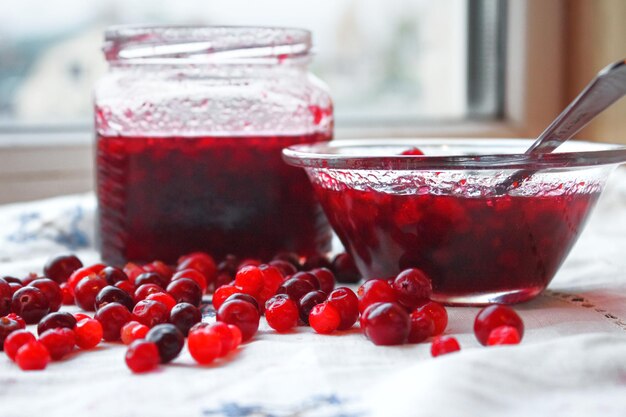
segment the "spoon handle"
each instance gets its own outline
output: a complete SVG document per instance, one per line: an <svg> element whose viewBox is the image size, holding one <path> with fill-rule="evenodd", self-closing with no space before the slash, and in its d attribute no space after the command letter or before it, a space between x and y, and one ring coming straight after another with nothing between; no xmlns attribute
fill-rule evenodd
<svg viewBox="0 0 626 417"><path fill-rule="evenodd" d="M579 131L597 115L626 94L626 61L619 61L609 65L599 72L596 76L576 98L544 131L526 152L526 154L547 153L551 152Z"/></svg>

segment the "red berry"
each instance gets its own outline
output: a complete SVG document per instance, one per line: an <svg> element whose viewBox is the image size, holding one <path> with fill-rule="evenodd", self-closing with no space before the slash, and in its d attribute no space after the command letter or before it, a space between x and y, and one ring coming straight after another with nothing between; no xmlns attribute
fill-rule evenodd
<svg viewBox="0 0 626 417"><path fill-rule="evenodd" d="M96 264L85 267L82 267L74 271L69 278L67 282L69 287L73 293L76 286L83 278L91 276L94 277L98 275L106 266L103 264Z"/></svg>
<svg viewBox="0 0 626 417"><path fill-rule="evenodd" d="M4 280L0 278L0 316L4 316L11 311L12 293L11 286Z"/></svg>
<svg viewBox="0 0 626 417"><path fill-rule="evenodd" d="M299 310L300 318L305 325L309 325L309 316L311 311L315 306L324 302L327 300L327 294L319 290L310 292L302 297L299 304Z"/></svg>
<svg viewBox="0 0 626 417"><path fill-rule="evenodd" d="M265 306L265 314L268 325L278 332L286 332L296 327L298 323L299 314L298 305L286 295L282 294L283 295L276 295L268 300Z"/></svg>
<svg viewBox="0 0 626 417"><path fill-rule="evenodd" d="M234 286L230 285L225 285L218 288L213 295L212 302L215 309L218 310L225 301L232 295L241 292L239 289Z"/></svg>
<svg viewBox="0 0 626 417"><path fill-rule="evenodd" d="M188 303L179 303L174 306L171 311L169 317L169 322L174 325L186 336L192 326L201 321L202 315L199 308Z"/></svg>
<svg viewBox="0 0 626 417"><path fill-rule="evenodd" d="M421 313L422 312L428 315L432 320L434 324L434 331L433 336L436 336L442 334L446 328L448 323L448 316L447 311L443 305L437 302L433 301L429 301L422 305L417 308L416 311Z"/></svg>
<svg viewBox="0 0 626 417"><path fill-rule="evenodd" d="M105 279L109 285L114 285L119 282L128 281L128 277L124 271L118 268L111 266L107 266L98 273L100 277Z"/></svg>
<svg viewBox="0 0 626 417"><path fill-rule="evenodd" d="M259 259L247 258L242 260L239 264L237 268L237 270L250 266L259 267L262 263Z"/></svg>
<svg viewBox="0 0 626 417"><path fill-rule="evenodd" d="M135 286L138 287L145 284L154 284L160 286L161 288L165 288L169 282L169 280L157 272L143 272L136 277L134 283Z"/></svg>
<svg viewBox="0 0 626 417"><path fill-rule="evenodd" d="M461 347L455 337L449 336L436 336L431 345L431 356L435 357L457 351L460 351Z"/></svg>
<svg viewBox="0 0 626 417"><path fill-rule="evenodd" d="M227 325L227 326L231 333L232 339L230 346L230 350L233 350L237 348L242 342L242 335L241 331L237 326L230 324Z"/></svg>
<svg viewBox="0 0 626 417"><path fill-rule="evenodd" d="M131 262L129 262L124 266L123 271L126 275L127 276L129 281L134 285L135 280L138 276L144 272L146 272L141 267Z"/></svg>
<svg viewBox="0 0 626 417"><path fill-rule="evenodd" d="M158 349L161 363L168 363L179 355L184 345L184 336L175 325L169 324L160 324L152 328L146 335L146 340L155 343Z"/></svg>
<svg viewBox="0 0 626 417"><path fill-rule="evenodd" d="M51 359L48 349L40 341L32 341L25 344L19 348L15 356L15 361L22 370L44 370Z"/></svg>
<svg viewBox="0 0 626 417"><path fill-rule="evenodd" d="M274 260L279 260L288 262L292 265L298 270L302 269L302 264L301 266L300 258L297 253L291 252L283 252L276 254L273 259Z"/></svg>
<svg viewBox="0 0 626 417"><path fill-rule="evenodd" d="M169 317L169 311L166 305L160 302L151 300L142 300L137 303L133 309L132 314L134 320L151 328L159 324L167 322Z"/></svg>
<svg viewBox="0 0 626 417"><path fill-rule="evenodd" d="M19 348L29 342L37 340L34 335L28 331L23 329L19 329L14 331L8 335L4 342L3 348L8 357L13 361L15 360L15 356Z"/></svg>
<svg viewBox="0 0 626 417"><path fill-rule="evenodd" d="M123 326L121 330L121 339L124 344L128 345L137 340L144 339L146 335L150 329L149 327L140 323L136 321L130 321Z"/></svg>
<svg viewBox="0 0 626 417"><path fill-rule="evenodd" d="M49 278L60 284L67 281L73 272L82 267L83 265L79 258L74 255L60 255L48 260L43 270L45 277Z"/></svg>
<svg viewBox="0 0 626 417"><path fill-rule="evenodd" d="M39 338L39 341L46 346L52 360L59 360L74 350L75 342L75 335L73 331L67 328L56 328L45 331Z"/></svg>
<svg viewBox="0 0 626 417"><path fill-rule="evenodd" d="M210 326L212 330L218 334L220 338L221 344L221 349L218 357L226 356L229 352L237 347L241 343L242 339L242 334L240 329L238 335L232 328L234 327L239 330L238 326L221 322L218 321ZM193 332L193 329L189 330Z"/></svg>
<svg viewBox="0 0 626 417"><path fill-rule="evenodd" d="M273 266L264 264L259 266L263 276L263 287L259 294L259 298L262 300L263 304L268 299L272 297L285 280L284 275L279 269Z"/></svg>
<svg viewBox="0 0 626 417"><path fill-rule="evenodd" d="M425 312L418 311L414 311L410 316L410 320L411 324L408 340L409 343L420 343L424 341L431 336L435 335L435 325L431 317Z"/></svg>
<svg viewBox="0 0 626 417"><path fill-rule="evenodd" d="M168 294L164 292L159 292L155 293L152 293L148 295L145 299L145 300L149 300L156 301L163 303L167 307L169 312L176 304L177 304L175 299L171 296Z"/></svg>
<svg viewBox="0 0 626 417"><path fill-rule="evenodd" d="M510 326L515 328L518 332L521 340L524 332L524 325L521 318L519 316L512 308L501 305L491 305L480 310L475 319L474 324L474 332L477 339L482 345L486 345L490 334L495 328L502 326Z"/></svg>
<svg viewBox="0 0 626 417"><path fill-rule="evenodd" d="M204 275L207 285L211 284L215 279L217 268L214 259L209 254L201 252L194 252L181 257L178 261L177 270L192 269L199 271Z"/></svg>
<svg viewBox="0 0 626 417"><path fill-rule="evenodd" d="M240 293L236 293L231 295L224 301L238 300L242 300L250 303L256 307L262 315L262 310L260 309L259 302L252 296L248 294Z"/></svg>
<svg viewBox="0 0 626 417"><path fill-rule="evenodd" d="M160 361L159 351L156 344L152 342L144 340L135 340L129 347L125 355L125 362L130 370L135 373L141 373L150 371L156 368Z"/></svg>
<svg viewBox="0 0 626 417"><path fill-rule="evenodd" d="M58 311L62 303L63 296L60 287L58 283L50 279L45 278L41 278L33 281L29 284L29 286L35 287L42 291L48 300L50 307L50 311L53 312Z"/></svg>
<svg viewBox="0 0 626 417"><path fill-rule="evenodd" d="M47 315L38 323L37 328L38 335L40 335L46 331L51 329L62 328L66 328L72 330L76 326L77 322L76 318L71 314L67 312L55 312Z"/></svg>
<svg viewBox="0 0 626 417"><path fill-rule="evenodd" d="M358 299L355 293L350 289L346 287L339 287L331 292L328 297L328 302L336 308L339 313L341 318L341 322L337 330L345 330L351 328L357 320L359 316Z"/></svg>
<svg viewBox="0 0 626 417"><path fill-rule="evenodd" d="M144 284L140 286L135 290L134 295L134 301L137 302L146 299L148 295L161 292L166 292L163 288L156 284Z"/></svg>
<svg viewBox="0 0 626 417"><path fill-rule="evenodd" d="M101 290L107 286L107 281L97 275L93 275L84 278L80 280L74 289L74 296L76 305L86 311L95 311L95 301L98 294Z"/></svg>
<svg viewBox="0 0 626 417"><path fill-rule="evenodd" d="M320 285L320 290L327 294L328 294L334 289L335 285L335 279L334 275L330 269L324 268L317 268L310 271L310 273L314 275L317 279Z"/></svg>
<svg viewBox="0 0 626 417"><path fill-rule="evenodd" d="M103 328L99 321L94 319L86 318L78 321L74 331L76 339L76 345L80 348L86 350L94 348L99 344L103 337Z"/></svg>
<svg viewBox="0 0 626 417"><path fill-rule="evenodd" d="M424 155L424 153L422 151L415 147L412 148L404 151L399 155L411 155L416 156Z"/></svg>
<svg viewBox="0 0 626 417"><path fill-rule="evenodd" d="M101 308L105 305L114 302L124 305L131 312L135 304L134 300L128 293L121 289L111 285L107 285L98 293L95 299L94 304L95 309L97 310Z"/></svg>
<svg viewBox="0 0 626 417"><path fill-rule="evenodd" d="M256 266L245 266L237 271L235 278L235 286L245 293L253 296L257 296L263 288L264 281L263 278L263 272Z"/></svg>
<svg viewBox="0 0 626 417"><path fill-rule="evenodd" d="M217 312L217 320L229 324L235 325L241 330L242 336L242 341L244 342L252 338L258 329L260 319L260 315L257 309L250 303L240 300L234 300L223 303Z"/></svg>
<svg viewBox="0 0 626 417"><path fill-rule="evenodd" d="M188 345L189 352L196 362L205 365L214 361L220 354L222 348L220 335L210 327L205 327L189 332Z"/></svg>
<svg viewBox="0 0 626 417"><path fill-rule="evenodd" d="M509 326L499 326L491 331L487 341L487 346L500 345L512 345L519 344L521 340L520 334L515 327Z"/></svg>
<svg viewBox="0 0 626 417"><path fill-rule="evenodd" d="M126 307L118 303L109 303L97 311L94 318L101 323L102 329L102 337L107 341L116 341L120 340L120 331L123 325L131 321L132 316Z"/></svg>
<svg viewBox="0 0 626 417"><path fill-rule="evenodd" d="M20 328L24 329L26 327L26 323L22 317L14 313L10 313L5 316L5 317L18 322L20 326Z"/></svg>
<svg viewBox="0 0 626 417"><path fill-rule="evenodd" d="M341 316L337 309L331 304L327 302L324 302L313 307L309 314L308 320L311 327L319 334L328 334L338 329L341 322Z"/></svg>
<svg viewBox="0 0 626 417"><path fill-rule="evenodd" d="M128 280L124 281L119 281L114 284L114 286L124 291L128 294L135 299L135 295L136 287Z"/></svg>
<svg viewBox="0 0 626 417"><path fill-rule="evenodd" d="M309 292L317 290L311 283L310 284L307 280L295 278L290 278L283 283L278 289L276 294L285 294L291 298L295 303L299 303L300 299Z"/></svg>
<svg viewBox="0 0 626 417"><path fill-rule="evenodd" d="M201 289L202 293L205 293L207 289L207 282L205 277L200 271L193 269L185 269L175 273L172 278L172 282L178 279L185 278L193 280Z"/></svg>
<svg viewBox="0 0 626 417"><path fill-rule="evenodd" d="M350 283L358 283L361 277L352 257L347 253L341 253L336 255L332 263L332 269L335 275L337 282Z"/></svg>
<svg viewBox="0 0 626 417"><path fill-rule="evenodd" d="M63 282L65 283L60 284L60 288L62 296L62 304L65 305L73 305L74 303L74 298L73 294L68 285L67 282Z"/></svg>
<svg viewBox="0 0 626 417"><path fill-rule="evenodd" d="M391 285L395 293L395 296L398 302L409 310L413 310L419 305L429 300L432 294L432 284L430 279L422 270L415 268L411 268L403 271L395 277Z"/></svg>
<svg viewBox="0 0 626 417"><path fill-rule="evenodd" d="M327 268L327 269L332 267L331 263L327 257L323 255L316 254L306 258L302 268L303 270L308 271L318 268Z"/></svg>
<svg viewBox="0 0 626 417"><path fill-rule="evenodd" d="M35 287L26 286L18 290L13 294L12 301L12 311L22 317L27 324L35 324L49 312L49 301L42 291Z"/></svg>
<svg viewBox="0 0 626 417"><path fill-rule="evenodd" d="M200 306L202 299L202 290L195 281L187 278L180 278L170 283L167 287L167 292L175 299L178 304L183 302L191 304L195 306Z"/></svg>
<svg viewBox="0 0 626 417"><path fill-rule="evenodd" d="M23 286L21 283L17 283L11 282L9 284L11 291L11 295L15 294L16 291L24 287Z"/></svg>
<svg viewBox="0 0 626 417"><path fill-rule="evenodd" d="M143 270L147 272L155 272L159 274L166 279L166 283L167 282L171 281L174 272L168 265L161 261L156 260L143 266Z"/></svg>
<svg viewBox="0 0 626 417"><path fill-rule="evenodd" d="M280 271L283 276L290 276L298 272L298 269L291 263L287 261L281 260L273 260L268 264L271 266L275 267Z"/></svg>
<svg viewBox="0 0 626 417"><path fill-rule="evenodd" d="M388 281L380 279L373 279L367 281L362 285L359 288L357 292L359 300L359 312L363 313L367 307L375 303L385 303L396 302L397 298L394 290L388 282Z"/></svg>
<svg viewBox="0 0 626 417"><path fill-rule="evenodd" d="M362 322L364 326L363 330L366 336L376 345L398 345L406 342L409 335L411 325L409 316L405 309L397 303L386 302L384 303L376 303L367 308L363 314L363 318Z"/></svg>
<svg viewBox="0 0 626 417"><path fill-rule="evenodd" d="M30 272L26 277L21 280L22 285L25 286L29 285L29 284L38 279L43 278L41 277L40 277L35 273Z"/></svg>
<svg viewBox="0 0 626 417"><path fill-rule="evenodd" d="M15 331L23 329L18 321L11 319L5 316L5 317L0 318L0 347L2 347L6 339L9 335Z"/></svg>

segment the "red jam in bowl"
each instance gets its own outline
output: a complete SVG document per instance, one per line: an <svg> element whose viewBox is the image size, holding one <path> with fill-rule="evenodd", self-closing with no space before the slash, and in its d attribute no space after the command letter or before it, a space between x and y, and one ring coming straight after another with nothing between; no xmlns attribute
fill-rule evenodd
<svg viewBox="0 0 626 417"><path fill-rule="evenodd" d="M298 136L181 137L147 137L97 136L97 174L102 258L111 263L122 263L128 260L145 260L158 259L173 263L180 254L198 250L206 251L219 258L227 254L264 259L281 250L295 251L305 256L328 251L330 244L330 230L303 170L286 165L281 159L281 149L292 144L329 140L329 135L317 133Z"/></svg>

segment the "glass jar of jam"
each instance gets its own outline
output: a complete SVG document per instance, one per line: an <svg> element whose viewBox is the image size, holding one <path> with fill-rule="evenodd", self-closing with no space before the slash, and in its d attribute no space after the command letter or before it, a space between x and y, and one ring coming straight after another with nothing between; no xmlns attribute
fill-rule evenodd
<svg viewBox="0 0 626 417"><path fill-rule="evenodd" d="M97 183L99 232L102 258L107 263L142 262L157 259L172 263L182 254L194 251L206 251L219 258L227 254L264 259L280 251L293 251L305 257L330 250L331 231L316 201L305 173L284 163L281 158L281 149L293 144L331 140L333 132L333 110L331 98L323 84L309 72L311 33L301 29L245 27L117 27L106 31L104 50L110 69L95 87L95 124L97 139Z"/></svg>

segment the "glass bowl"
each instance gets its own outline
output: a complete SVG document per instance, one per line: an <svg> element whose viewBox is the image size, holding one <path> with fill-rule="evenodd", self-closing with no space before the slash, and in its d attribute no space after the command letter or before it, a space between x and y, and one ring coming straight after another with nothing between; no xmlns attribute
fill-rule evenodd
<svg viewBox="0 0 626 417"><path fill-rule="evenodd" d="M626 161L626 148L622 146L569 140L554 153L541 155L524 155L532 140L508 139L439 139L383 140L367 139L292 146L282 151L286 163L305 169L328 219L365 279L393 277L403 269L417 266L432 278L435 300L448 304L477 305L492 303L514 303L531 299L545 289L570 251L603 189L610 172L619 164ZM503 185L512 174L521 179L503 190ZM426 155L401 155L415 146Z"/></svg>

